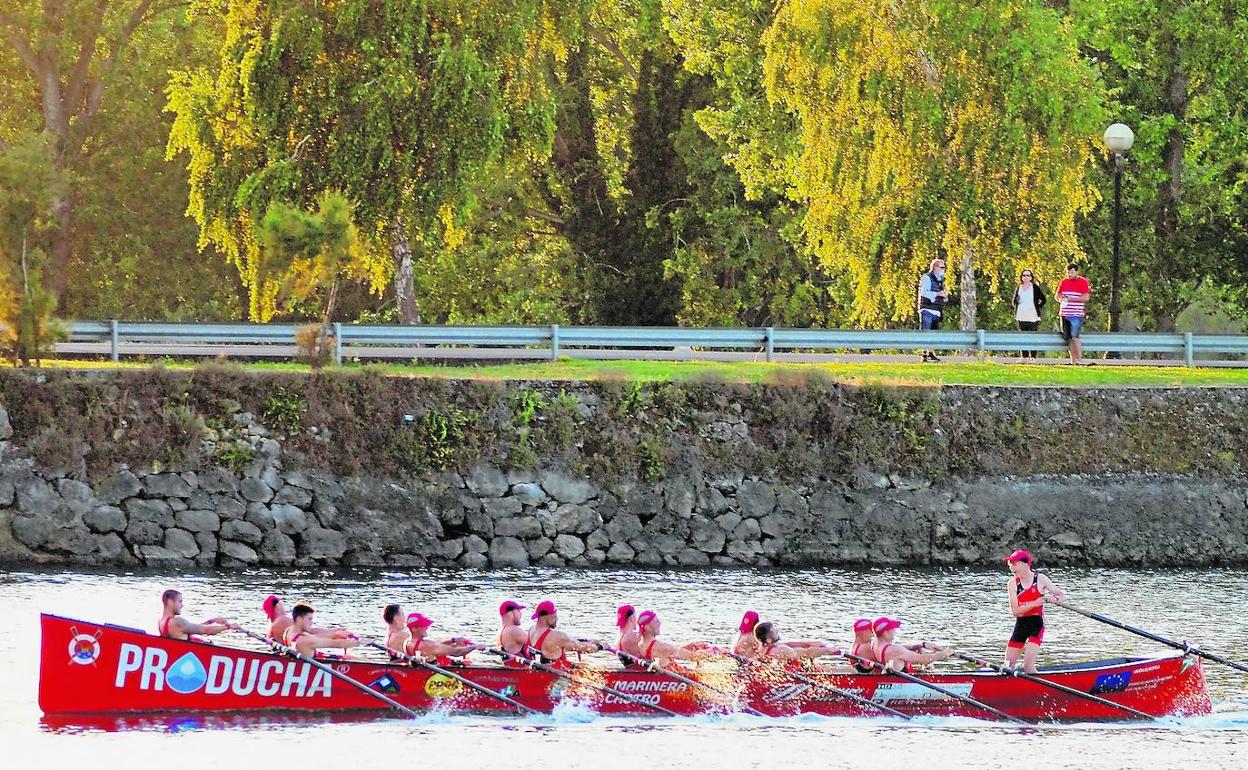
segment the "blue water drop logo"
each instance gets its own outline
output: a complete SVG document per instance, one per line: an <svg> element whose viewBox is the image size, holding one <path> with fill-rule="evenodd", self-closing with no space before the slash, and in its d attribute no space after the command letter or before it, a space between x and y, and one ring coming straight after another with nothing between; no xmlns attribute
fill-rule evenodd
<svg viewBox="0 0 1248 770"><path fill-rule="evenodd" d="M170 689L181 694L189 694L198 690L204 686L207 680L207 673L203 665L193 653L187 652L173 663L167 671L165 679Z"/></svg>

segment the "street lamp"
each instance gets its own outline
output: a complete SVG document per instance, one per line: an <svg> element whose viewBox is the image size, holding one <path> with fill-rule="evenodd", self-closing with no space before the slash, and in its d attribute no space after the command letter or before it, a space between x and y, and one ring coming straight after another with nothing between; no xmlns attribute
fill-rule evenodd
<svg viewBox="0 0 1248 770"><path fill-rule="evenodd" d="M1113 154L1114 172L1114 195L1115 199L1113 229L1113 247L1111 269L1111 286L1109 307L1110 323L1110 332L1120 331L1120 307L1119 303L1120 291L1120 244L1121 206L1121 191L1125 154L1132 146L1135 138L1132 129L1123 123L1116 123L1109 126L1104 133L1103 139L1106 147Z"/></svg>

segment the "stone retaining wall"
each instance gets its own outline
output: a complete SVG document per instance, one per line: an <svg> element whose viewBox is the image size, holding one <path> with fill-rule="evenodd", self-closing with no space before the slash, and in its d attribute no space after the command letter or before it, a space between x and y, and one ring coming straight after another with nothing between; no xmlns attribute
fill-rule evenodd
<svg viewBox="0 0 1248 770"><path fill-rule="evenodd" d="M1219 476L1156 472L1007 476L985 461L983 474L933 477L914 472L882 472L862 463L840 477L787 478L738 470L708 472L690 466L654 479L593 477L559 465L522 470L483 458L463 468L400 479L345 476L314 466L252 413L235 409L228 424L210 428L184 467L119 467L91 475L43 469L19 443L5 410L0 405L0 561L12 564L53 563L203 567L362 565L485 567L591 565L691 566L991 563L1015 547L1031 547L1047 561L1083 564L1175 566L1248 563L1248 483L1238 470ZM707 426L729 425L718 441L729 447L754 441L756 427L731 403L724 415L708 417ZM984 394L971 392L959 397L986 410L973 417L987 434L996 429ZM217 463L222 445L243 446L247 462L231 468ZM1158 391L1123 396L1136 401L1167 398ZM1053 403L1039 403L1037 414L1055 414ZM334 426L308 429L323 438Z"/></svg>

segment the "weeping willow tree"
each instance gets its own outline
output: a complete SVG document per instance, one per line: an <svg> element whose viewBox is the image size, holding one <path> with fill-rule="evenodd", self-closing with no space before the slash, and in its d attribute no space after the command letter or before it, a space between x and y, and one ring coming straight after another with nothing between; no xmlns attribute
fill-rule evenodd
<svg viewBox="0 0 1248 770"><path fill-rule="evenodd" d="M796 115L800 145L788 167L789 194L805 205L804 234L809 249L830 268L847 272L854 287L852 319L864 324L881 324L914 317L916 279L936 256L959 268L963 328L975 328L977 271L994 291L1024 263L1035 268L1040 276L1054 278L1066 260L1080 256L1074 222L1099 200L1086 179L1097 152L1096 136L1104 121L1095 77L1057 13L1037 1L993 0L970 4L956 0L786 0L764 34L764 83L768 96Z"/></svg>

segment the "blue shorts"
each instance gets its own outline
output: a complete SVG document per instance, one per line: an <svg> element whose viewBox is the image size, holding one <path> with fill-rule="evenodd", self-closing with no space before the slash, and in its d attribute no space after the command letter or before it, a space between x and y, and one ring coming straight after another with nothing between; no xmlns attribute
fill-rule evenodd
<svg viewBox="0 0 1248 770"><path fill-rule="evenodd" d="M942 317L940 315L921 310L920 312L921 330L939 330L941 325Z"/></svg>
<svg viewBox="0 0 1248 770"><path fill-rule="evenodd" d="M1063 337L1066 341L1080 337L1081 328L1084 318L1082 317L1062 317L1062 331Z"/></svg>

